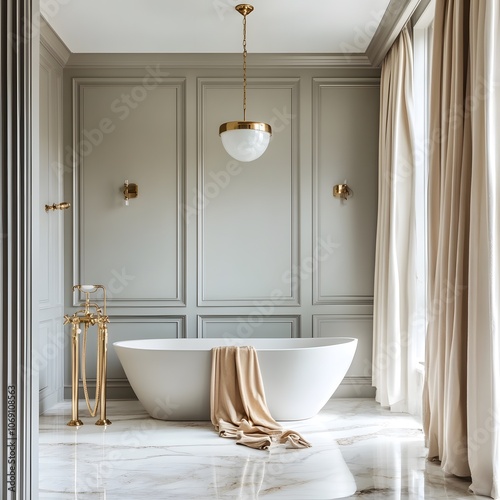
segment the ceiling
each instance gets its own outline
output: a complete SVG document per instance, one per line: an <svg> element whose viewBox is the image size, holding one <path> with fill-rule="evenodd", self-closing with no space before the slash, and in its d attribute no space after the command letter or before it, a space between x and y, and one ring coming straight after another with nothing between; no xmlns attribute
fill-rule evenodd
<svg viewBox="0 0 500 500"><path fill-rule="evenodd" d="M40 0L42 15L72 53L226 53L242 51L242 16L233 8L239 2L231 0ZM249 53L300 53L329 54L365 53L389 5L408 3L382 0L253 0L254 11L247 19L247 46Z"/></svg>

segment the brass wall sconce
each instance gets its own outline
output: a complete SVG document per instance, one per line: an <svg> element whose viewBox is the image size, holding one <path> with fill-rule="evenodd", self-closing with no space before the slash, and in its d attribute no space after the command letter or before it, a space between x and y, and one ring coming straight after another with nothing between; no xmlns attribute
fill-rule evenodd
<svg viewBox="0 0 500 500"><path fill-rule="evenodd" d="M106 418L107 336L107 325L109 318L106 313L106 291L103 285L74 285L73 291L83 292L85 296L85 302L82 309L77 311L72 316L64 315L64 324L71 324L72 340L72 417L67 426L78 427L84 424L78 417L78 399L80 372L79 337L82 333L81 375L86 403L90 414L93 418L97 413L98 406L100 409L100 417L94 424L102 426L110 425L111 421ZM89 327L97 325L97 365L95 399L95 404L92 410L90 403L87 385L86 368L86 350ZM103 308L90 300L90 295L100 289L103 290ZM83 325L83 334L80 326Z"/></svg>
<svg viewBox="0 0 500 500"><path fill-rule="evenodd" d="M70 208L70 206L71 206L69 202L63 202L58 204L54 203L53 205L45 205L45 212L59 210L64 210Z"/></svg>
<svg viewBox="0 0 500 500"><path fill-rule="evenodd" d="M123 188L123 192L124 196L125 204L127 207L129 204L129 200L135 198L137 198L138 194L138 185L133 183L129 183L129 181L125 180Z"/></svg>
<svg viewBox="0 0 500 500"><path fill-rule="evenodd" d="M344 184L338 184L333 186L333 195L334 197L339 198L345 201L350 197L353 195L353 190L348 186L346 182L342 183Z"/></svg>

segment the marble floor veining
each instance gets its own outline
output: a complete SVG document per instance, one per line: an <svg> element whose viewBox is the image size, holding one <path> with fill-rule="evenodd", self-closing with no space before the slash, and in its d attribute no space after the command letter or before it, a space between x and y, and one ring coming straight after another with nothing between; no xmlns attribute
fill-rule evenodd
<svg viewBox="0 0 500 500"><path fill-rule="evenodd" d="M309 420L281 423L284 427L296 430L312 443L312 448L295 450L279 446L268 451L254 450L218 436L210 422L167 422L150 418L138 401L108 401L107 415L113 424L107 427L94 426L95 418L87 417L83 407L80 416L84 424L80 429L65 425L70 418L70 403L59 405L40 417L39 452L39 499L105 500L142 499L154 500L173 499L258 499L313 500L346 498L381 499L464 499L479 498L468 491L469 481L445 476L438 465L427 461L420 422L408 415L391 413L369 399L332 399L318 415Z"/></svg>

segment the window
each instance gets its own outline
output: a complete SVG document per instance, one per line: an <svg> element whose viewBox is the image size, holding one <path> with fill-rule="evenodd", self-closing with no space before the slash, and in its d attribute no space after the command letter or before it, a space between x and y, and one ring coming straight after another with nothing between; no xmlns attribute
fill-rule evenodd
<svg viewBox="0 0 500 500"><path fill-rule="evenodd" d="M430 79L432 44L432 25L436 3L432 0L427 6L413 26L414 60L414 91L415 169L415 192L417 263L417 317L415 323L416 329L414 338L417 339L415 347L415 355L418 361L423 363L425 356L425 338L428 319L427 314L428 309L427 298L428 293L427 236L427 215L428 168L430 152L429 129L430 87Z"/></svg>

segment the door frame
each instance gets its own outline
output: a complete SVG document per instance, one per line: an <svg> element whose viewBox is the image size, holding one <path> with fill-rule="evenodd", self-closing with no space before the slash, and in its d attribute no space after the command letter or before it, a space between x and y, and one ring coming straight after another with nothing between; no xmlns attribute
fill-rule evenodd
<svg viewBox="0 0 500 500"><path fill-rule="evenodd" d="M34 263L38 230L35 213L38 213L38 97L39 31L39 0L3 0L0 9L0 55L1 63L0 104L2 119L0 123L0 147L2 166L0 182L1 227L2 233L0 249L2 284L0 291L0 317L3 332L0 374L0 406L1 440L0 463L2 475L8 479L2 482L0 496L5 499L38 498L38 451L37 444L38 416L37 375L31 363L36 338L33 334L37 320L37 287Z"/></svg>

